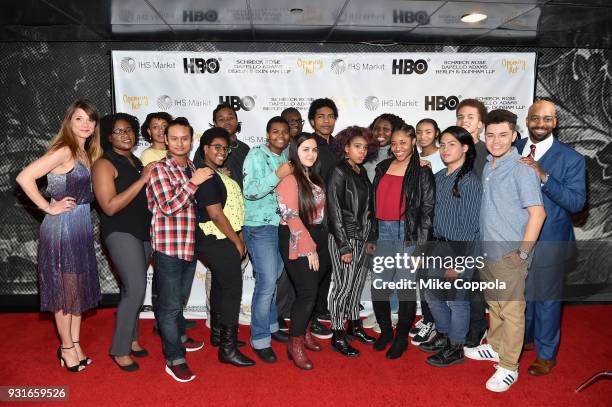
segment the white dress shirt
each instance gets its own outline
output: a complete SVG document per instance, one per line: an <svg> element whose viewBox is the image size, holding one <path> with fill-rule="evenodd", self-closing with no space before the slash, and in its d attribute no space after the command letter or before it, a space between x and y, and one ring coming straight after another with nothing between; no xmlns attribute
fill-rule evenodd
<svg viewBox="0 0 612 407"><path fill-rule="evenodd" d="M534 157L533 157L535 161L539 161L542 156L550 149L553 143L554 139L552 134L545 139L535 144L536 148ZM522 157L527 157L530 153L531 145L533 145L530 137L528 137L527 141L524 148L522 152Z"/></svg>

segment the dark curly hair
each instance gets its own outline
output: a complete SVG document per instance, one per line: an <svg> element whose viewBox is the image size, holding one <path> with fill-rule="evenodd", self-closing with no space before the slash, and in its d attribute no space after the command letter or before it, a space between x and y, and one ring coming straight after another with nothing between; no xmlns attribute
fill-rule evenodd
<svg viewBox="0 0 612 407"><path fill-rule="evenodd" d="M388 121L391 125L392 130L403 123L403 119L396 115L389 113L383 113L374 119L369 126L369 130L373 131L376 123L382 120ZM366 158L366 162L371 161L378 158L380 146L378 142L372 134L372 141L369 145L368 154ZM387 154L391 154L390 149Z"/></svg>
<svg viewBox="0 0 612 407"><path fill-rule="evenodd" d="M312 101L309 107L308 116L308 120L314 120L316 113L316 111L324 107L330 108L333 112L336 119L338 118L338 111L337 107L335 103L332 99L326 98L320 98Z"/></svg>
<svg viewBox="0 0 612 407"><path fill-rule="evenodd" d="M477 154L472 136L468 131L461 127L457 126L450 126L441 133L441 135L446 134L450 134L463 146L467 145L468 149L466 153L464 162L460 170L455 177L452 192L453 196L457 198L461 197L459 189L459 183L462 178L473 169L474 162Z"/></svg>
<svg viewBox="0 0 612 407"><path fill-rule="evenodd" d="M154 119L158 119L165 120L167 124L172 120L172 116L166 112L154 112L147 115L145 120L140 129L143 137L147 142L152 143L152 139L148 133L148 129L152 120Z"/></svg>
<svg viewBox="0 0 612 407"><path fill-rule="evenodd" d="M124 120L128 122L134 131L135 140L134 147L138 144L140 126L138 119L134 116L124 113L108 114L101 118L100 123L100 143L104 151L110 151L112 148L109 138L113 131L115 124L118 120Z"/></svg>
<svg viewBox="0 0 612 407"><path fill-rule="evenodd" d="M367 162L373 155L377 154L377 147L373 142L374 138L372 132L369 128L357 126L349 126L336 135L332 143L330 143L329 148L336 157L343 157L345 153L345 147L350 144L353 139L358 137L362 137L368 142L368 152L364 161Z"/></svg>

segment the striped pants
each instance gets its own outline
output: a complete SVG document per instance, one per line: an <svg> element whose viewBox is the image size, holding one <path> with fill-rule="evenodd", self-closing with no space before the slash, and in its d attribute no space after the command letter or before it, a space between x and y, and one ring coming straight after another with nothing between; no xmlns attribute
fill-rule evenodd
<svg viewBox="0 0 612 407"><path fill-rule="evenodd" d="M329 249L332 262L332 289L330 290L329 303L333 330L343 330L345 317L349 320L359 320L359 303L366 279L369 263L368 259L370 256L366 254L364 241L349 239L350 246L352 247L352 253L353 259L350 264L343 263L340 259L341 255L338 249L333 235L329 234Z"/></svg>

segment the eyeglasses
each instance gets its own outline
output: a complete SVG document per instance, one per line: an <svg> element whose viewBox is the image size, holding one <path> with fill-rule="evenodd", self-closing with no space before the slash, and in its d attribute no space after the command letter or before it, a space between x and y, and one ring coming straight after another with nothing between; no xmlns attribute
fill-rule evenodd
<svg viewBox="0 0 612 407"><path fill-rule="evenodd" d="M209 146L215 149L214 150L217 152L221 152L228 153L230 149L228 146L224 146L219 144L214 144Z"/></svg>
<svg viewBox="0 0 612 407"><path fill-rule="evenodd" d="M547 124L551 124L554 122L555 118L554 116L541 116L533 115L528 117L528 121L532 123L536 123L542 120Z"/></svg>
<svg viewBox="0 0 612 407"><path fill-rule="evenodd" d="M112 133L118 135L133 134L134 132L134 130L130 127L126 128L119 128L113 129Z"/></svg>
<svg viewBox="0 0 612 407"><path fill-rule="evenodd" d="M292 126L298 125L302 125L306 122L303 120L292 120L288 121L289 125Z"/></svg>

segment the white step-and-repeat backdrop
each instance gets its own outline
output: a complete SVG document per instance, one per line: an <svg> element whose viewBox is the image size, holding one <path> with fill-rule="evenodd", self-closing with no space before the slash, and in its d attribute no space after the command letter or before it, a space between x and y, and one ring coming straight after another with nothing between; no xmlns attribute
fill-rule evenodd
<svg viewBox="0 0 612 407"><path fill-rule="evenodd" d="M212 110L220 103L230 103L236 110L243 129L238 137L251 146L266 142L265 127L268 120L288 107L298 108L306 122L305 131L309 131L307 112L311 101L326 96L334 100L339 110L335 133L350 125L368 126L381 113L394 113L413 125L424 117L434 118L442 129L455 123L455 109L461 99L474 98L482 100L489 109L502 108L515 112L519 117L519 131L524 134L527 110L534 97L536 57L534 53L352 53L348 54L326 53L265 53L112 51L115 111L135 115L142 123L148 113L160 111L188 118L196 131L196 139L212 124ZM193 318L206 316L205 268L199 263L186 313ZM248 313L254 283L251 268L248 264L244 273L243 309ZM142 137L135 153L139 155L147 146ZM150 283L145 303L150 305Z"/></svg>

